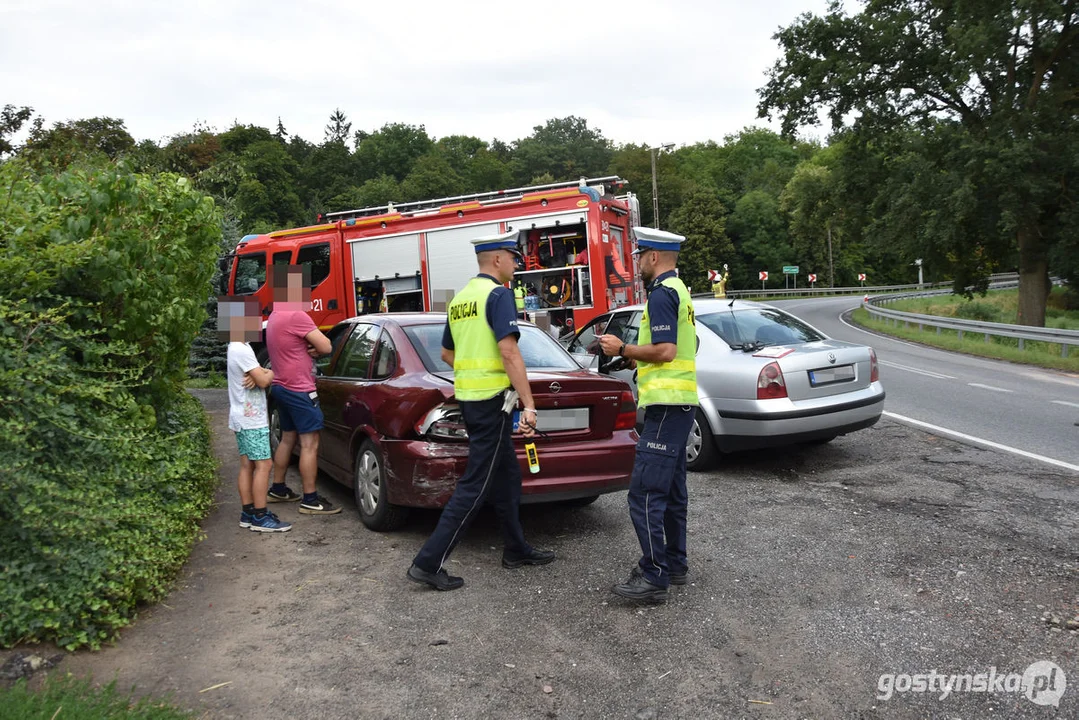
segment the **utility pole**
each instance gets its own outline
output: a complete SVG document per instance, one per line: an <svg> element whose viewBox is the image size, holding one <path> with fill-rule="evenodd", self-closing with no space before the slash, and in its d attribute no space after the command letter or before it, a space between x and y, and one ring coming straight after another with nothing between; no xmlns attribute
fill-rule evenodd
<svg viewBox="0 0 1079 720"><path fill-rule="evenodd" d="M655 229L659 229L659 212L656 165L656 154L657 150L664 150L674 148L673 142L656 147L649 148L651 157L651 165L654 223Z"/></svg>
<svg viewBox="0 0 1079 720"><path fill-rule="evenodd" d="M834 289L834 268L832 251L831 228L831 220L829 220L827 227L828 250L829 254L829 263L830 287Z"/></svg>

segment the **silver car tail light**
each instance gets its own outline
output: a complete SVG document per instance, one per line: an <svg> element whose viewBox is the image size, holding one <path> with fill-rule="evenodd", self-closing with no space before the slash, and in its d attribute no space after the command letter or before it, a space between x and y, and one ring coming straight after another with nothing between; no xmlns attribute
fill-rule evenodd
<svg viewBox="0 0 1079 720"><path fill-rule="evenodd" d="M879 365L875 351L871 348L869 348L870 360L870 383L879 381Z"/></svg>
<svg viewBox="0 0 1079 720"><path fill-rule="evenodd" d="M771 362L764 366L759 373L757 387L757 400L784 398L788 397L787 390L782 372L777 362Z"/></svg>

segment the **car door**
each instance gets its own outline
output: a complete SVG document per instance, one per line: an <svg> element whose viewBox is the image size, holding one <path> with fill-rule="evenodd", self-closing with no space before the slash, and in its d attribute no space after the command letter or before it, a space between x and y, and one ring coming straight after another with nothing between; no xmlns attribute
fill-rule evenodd
<svg viewBox="0 0 1079 720"><path fill-rule="evenodd" d="M365 404L364 395L370 383L369 377L375 345L380 327L369 323L356 323L326 374L319 379L319 393L324 415L324 429L319 452L320 461L324 461L338 469L338 475L350 473L351 463L349 443L357 421L356 408Z"/></svg>
<svg viewBox="0 0 1079 720"><path fill-rule="evenodd" d="M581 366L594 371L598 371L599 350L598 337L603 334L604 330L612 315L608 313L597 317L579 331L566 346L567 350Z"/></svg>
<svg viewBox="0 0 1079 720"><path fill-rule="evenodd" d="M623 343L628 345L637 343L642 311L631 311L615 312L604 330L605 334L613 335L621 339ZM635 399L637 395L636 372L632 367L614 370L608 370L606 374L625 381L631 386Z"/></svg>

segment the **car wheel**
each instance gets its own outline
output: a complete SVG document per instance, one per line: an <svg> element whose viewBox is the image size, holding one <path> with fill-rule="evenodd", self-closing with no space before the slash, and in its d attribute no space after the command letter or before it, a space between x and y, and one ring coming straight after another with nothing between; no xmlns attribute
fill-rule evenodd
<svg viewBox="0 0 1079 720"><path fill-rule="evenodd" d="M687 458L687 470L697 472L709 469L715 463L718 454L713 436L707 421L702 411L698 408L695 414L693 424L687 442L686 452Z"/></svg>
<svg viewBox="0 0 1079 720"><path fill-rule="evenodd" d="M356 456L354 465L353 486L356 503L361 519L365 526L374 531L388 531L400 527L407 515L407 509L402 507L390 504L388 500L387 475L384 459L372 440L366 439L362 444Z"/></svg>
<svg viewBox="0 0 1079 720"><path fill-rule="evenodd" d="M589 496L569 499L561 501L561 504L566 507L573 508L578 508L585 507L592 504L598 500L599 495Z"/></svg>

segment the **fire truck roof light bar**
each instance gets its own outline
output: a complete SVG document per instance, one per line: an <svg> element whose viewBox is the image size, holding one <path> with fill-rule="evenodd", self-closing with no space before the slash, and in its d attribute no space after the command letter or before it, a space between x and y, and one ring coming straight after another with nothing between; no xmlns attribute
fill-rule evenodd
<svg viewBox="0 0 1079 720"><path fill-rule="evenodd" d="M443 205L471 201L506 202L518 199L526 193L568 188L610 184L620 186L626 183L620 176L605 176L597 178L582 178L577 181L569 181L463 195L403 203L391 203L381 206L374 206L353 210L326 213L324 217L329 221L382 214L396 211L402 214L414 213L426 209L436 208Z"/></svg>

